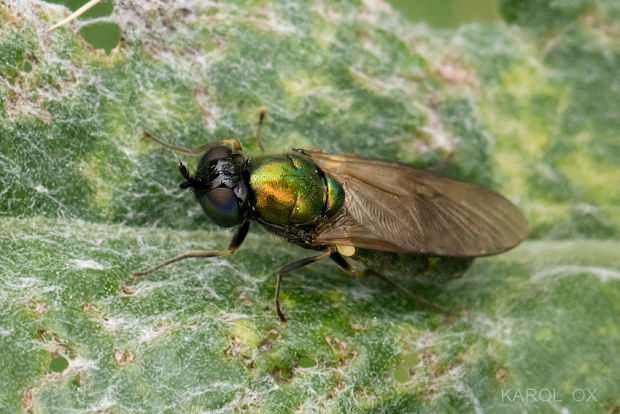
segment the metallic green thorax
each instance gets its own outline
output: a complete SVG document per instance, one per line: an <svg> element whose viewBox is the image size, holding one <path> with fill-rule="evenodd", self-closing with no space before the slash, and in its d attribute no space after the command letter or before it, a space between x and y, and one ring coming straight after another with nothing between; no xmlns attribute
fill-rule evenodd
<svg viewBox="0 0 620 414"><path fill-rule="evenodd" d="M256 218L272 224L308 224L315 223L321 216L330 216L344 204L344 191L341 185L329 175L322 172L311 159L300 154L290 153L284 154L259 156L248 160L249 183L255 209Z"/></svg>

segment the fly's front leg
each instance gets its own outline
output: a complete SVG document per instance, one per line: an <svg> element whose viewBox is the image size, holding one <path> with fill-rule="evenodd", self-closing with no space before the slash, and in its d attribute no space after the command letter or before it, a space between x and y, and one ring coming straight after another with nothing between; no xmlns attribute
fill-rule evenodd
<svg viewBox="0 0 620 414"><path fill-rule="evenodd" d="M218 257L233 254L242 244L250 228L250 221L247 221L239 227L232 240L227 250L219 251L206 251L202 250L190 251L176 256L145 271L136 271L131 273L130 276L133 279L147 275L163 267L181 260L189 258L204 257Z"/></svg>
<svg viewBox="0 0 620 414"><path fill-rule="evenodd" d="M267 109L263 107L262 107L258 109L259 113L259 120L257 124L256 133L255 137L259 147L262 153L266 152L265 151L264 147L261 140L261 132L264 121L266 115Z"/></svg>
<svg viewBox="0 0 620 414"><path fill-rule="evenodd" d="M352 267L341 254L337 252L333 252L329 257L348 273L353 276L364 277L362 276L374 275L390 284L417 302L424 306L449 316L453 316L452 313L429 301L417 295L413 294L410 290L391 279L386 277L381 273L371 268L367 268L361 271Z"/></svg>
<svg viewBox="0 0 620 414"><path fill-rule="evenodd" d="M232 149L241 151L242 149L241 143L237 140L233 139L224 140L208 143L192 149L187 149L183 147L174 146L165 142L158 138L145 131L142 132L143 137L157 143L167 149L174 152L192 156L202 156L205 152L211 148L218 146L222 146L229 145Z"/></svg>
<svg viewBox="0 0 620 414"><path fill-rule="evenodd" d="M331 248L328 248L325 252L316 256L308 257L299 260L289 264L283 267L279 270L276 287L275 298L275 306L277 314L283 324L287 321L280 307L280 291L282 279L283 274L300 268L318 261L322 259L330 256L333 252Z"/></svg>

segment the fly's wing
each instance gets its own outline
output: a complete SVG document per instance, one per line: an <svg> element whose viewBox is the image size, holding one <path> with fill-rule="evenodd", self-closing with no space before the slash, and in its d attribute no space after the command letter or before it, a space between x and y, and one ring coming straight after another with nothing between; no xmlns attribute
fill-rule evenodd
<svg viewBox="0 0 620 414"><path fill-rule="evenodd" d="M319 226L315 242L320 245L352 245L356 247L386 251L460 257L489 255L499 253L514 247L524 239L529 231L527 223L520 210L504 197L493 191L480 185L460 181L433 172L421 170L400 163L364 158L354 154L325 154L319 151L312 150L305 153L325 172L333 176L345 189L345 202L341 213Z"/></svg>

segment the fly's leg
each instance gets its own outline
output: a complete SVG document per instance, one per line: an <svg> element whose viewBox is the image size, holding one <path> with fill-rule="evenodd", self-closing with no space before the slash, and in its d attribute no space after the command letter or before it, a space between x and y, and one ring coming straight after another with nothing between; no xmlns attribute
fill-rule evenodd
<svg viewBox="0 0 620 414"><path fill-rule="evenodd" d="M313 263L330 256L333 252L331 248L323 253L316 256L308 257L299 260L289 264L283 267L279 270L276 287L275 298L275 306L277 314L282 323L286 323L286 318L285 318L280 306L280 291L282 279L283 274L300 268Z"/></svg>
<svg viewBox="0 0 620 414"><path fill-rule="evenodd" d="M266 115L267 109L263 107L262 107L258 109L259 113L259 120L257 124L256 133L256 140L261 151L264 154L265 150L261 140L261 132L264 121Z"/></svg>
<svg viewBox="0 0 620 414"><path fill-rule="evenodd" d="M250 221L247 221L241 225L236 232L227 250L219 251L206 251L202 250L190 251L176 256L145 271L134 271L129 276L133 279L147 275L163 267L178 261L189 258L204 257L218 257L233 254L242 244L248 232L250 225Z"/></svg>
<svg viewBox="0 0 620 414"><path fill-rule="evenodd" d="M413 293L408 289L395 281L388 278L381 273L371 268L367 268L361 271L354 268L350 265L342 255L337 252L333 252L329 257L350 275L360 277L372 275L376 276L381 279L390 284L417 302L426 307L434 310L448 316L453 316L452 313L425 299Z"/></svg>
<svg viewBox="0 0 620 414"><path fill-rule="evenodd" d="M199 146L192 149L188 149L181 147L171 145L167 143L145 131L142 132L143 137L155 142L167 149L174 152L192 156L200 156L204 154L208 149L218 146L224 146L229 145L235 150L242 150L241 144L238 140L232 139L216 141Z"/></svg>
<svg viewBox="0 0 620 414"><path fill-rule="evenodd" d="M357 269L353 268L340 253L334 251L330 257L333 261L346 271L350 275L358 277L363 277L369 275L369 268L362 271Z"/></svg>

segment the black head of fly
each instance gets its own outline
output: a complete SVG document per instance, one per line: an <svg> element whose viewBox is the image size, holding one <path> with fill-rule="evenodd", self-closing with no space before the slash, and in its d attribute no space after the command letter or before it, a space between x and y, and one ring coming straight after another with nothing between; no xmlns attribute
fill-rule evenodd
<svg viewBox="0 0 620 414"><path fill-rule="evenodd" d="M242 154L238 151L233 151L229 146L218 146L210 149L200 159L195 175L191 176L184 165L180 162L179 169L186 181L179 186L183 189L193 187L195 196L207 216L218 225L225 227L230 227L241 223L246 220L248 213L248 189L243 177L243 171L245 160Z"/></svg>

